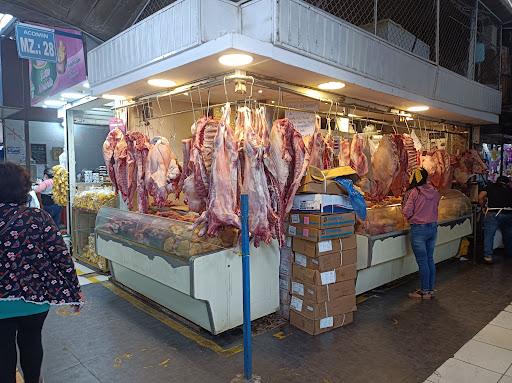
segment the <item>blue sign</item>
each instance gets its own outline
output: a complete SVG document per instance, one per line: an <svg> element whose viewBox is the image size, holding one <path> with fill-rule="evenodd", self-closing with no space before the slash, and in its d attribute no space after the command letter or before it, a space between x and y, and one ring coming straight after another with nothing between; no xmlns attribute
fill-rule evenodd
<svg viewBox="0 0 512 383"><path fill-rule="evenodd" d="M57 62L57 49L55 39L55 31L51 29L27 24L17 23L15 27L16 31L16 36L18 55L21 58L45 61L55 63Z"/></svg>
<svg viewBox="0 0 512 383"><path fill-rule="evenodd" d="M7 147L7 153L10 154L20 154L20 147L18 146L14 146L12 147Z"/></svg>

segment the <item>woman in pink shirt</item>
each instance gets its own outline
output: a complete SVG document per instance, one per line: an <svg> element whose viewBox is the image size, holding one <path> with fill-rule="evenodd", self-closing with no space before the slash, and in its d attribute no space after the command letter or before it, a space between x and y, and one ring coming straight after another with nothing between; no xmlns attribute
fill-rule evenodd
<svg viewBox="0 0 512 383"><path fill-rule="evenodd" d="M410 242L418 264L421 283L421 289L409 294L409 298L431 299L434 294L434 285L436 270L433 256L437 235L438 208L440 197L437 189L428 183L428 172L423 168L415 168L411 175L409 188L404 197L402 207L402 212L407 219L410 225Z"/></svg>
<svg viewBox="0 0 512 383"><path fill-rule="evenodd" d="M62 206L57 205L54 201L52 188L54 183L53 179L54 173L52 168L46 168L44 172L43 182L36 187L35 192L41 195L41 200L44 210L50 214L54 221L58 229L60 230L60 215L62 210Z"/></svg>

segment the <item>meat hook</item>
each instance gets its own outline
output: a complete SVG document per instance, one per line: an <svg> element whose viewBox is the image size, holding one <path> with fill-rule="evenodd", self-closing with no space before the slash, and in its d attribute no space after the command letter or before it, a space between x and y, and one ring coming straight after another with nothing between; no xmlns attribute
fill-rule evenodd
<svg viewBox="0 0 512 383"><path fill-rule="evenodd" d="M226 99L226 103L229 103L228 92L227 93L226 80L226 76L224 76L223 82L224 86L224 90Z"/></svg>
<svg viewBox="0 0 512 383"><path fill-rule="evenodd" d="M177 134L175 122L175 116L173 110L172 96L173 95L169 94L169 99L170 103L171 113L173 128L173 132L174 134L170 137L172 138L171 143L171 150L175 149L174 148L174 144L176 140L176 134ZM195 124L195 121L194 122Z"/></svg>
<svg viewBox="0 0 512 383"><path fill-rule="evenodd" d="M197 122L196 121L194 105L193 100L192 93L191 89L189 93L190 96L191 104L193 115L193 123Z"/></svg>
<svg viewBox="0 0 512 383"><path fill-rule="evenodd" d="M163 114L159 100L159 96L156 97L157 104L159 108L160 116L161 116L160 119L159 126L157 129L157 134L161 136L162 132L162 125L164 121L163 118Z"/></svg>
<svg viewBox="0 0 512 383"><path fill-rule="evenodd" d="M140 119L138 106L136 107L137 119L137 131L141 132L140 131Z"/></svg>
<svg viewBox="0 0 512 383"><path fill-rule="evenodd" d="M197 86L198 91L199 95L201 110L201 116L205 115L204 114L204 111L203 106L201 92L199 86Z"/></svg>
<svg viewBox="0 0 512 383"><path fill-rule="evenodd" d="M210 101L210 86L208 89L207 109L206 112L207 122L209 118Z"/></svg>

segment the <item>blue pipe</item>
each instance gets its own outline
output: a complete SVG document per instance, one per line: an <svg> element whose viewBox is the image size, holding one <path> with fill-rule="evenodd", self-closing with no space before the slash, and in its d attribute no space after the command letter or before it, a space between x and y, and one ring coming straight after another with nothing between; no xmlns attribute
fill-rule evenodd
<svg viewBox="0 0 512 383"><path fill-rule="evenodd" d="M242 238L242 261L243 283L243 322L244 344L244 377L246 382L252 381L252 361L251 338L251 324L250 301L250 274L249 251L249 240L248 217L248 195L244 194L241 197Z"/></svg>

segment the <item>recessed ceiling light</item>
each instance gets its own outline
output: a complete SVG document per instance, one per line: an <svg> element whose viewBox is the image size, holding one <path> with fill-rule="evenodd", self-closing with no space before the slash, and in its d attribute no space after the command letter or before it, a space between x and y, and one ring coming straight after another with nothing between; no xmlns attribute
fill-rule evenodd
<svg viewBox="0 0 512 383"><path fill-rule="evenodd" d="M258 93L262 94L263 92L263 90L258 90Z"/></svg>
<svg viewBox="0 0 512 383"><path fill-rule="evenodd" d="M103 93L102 98L112 100L126 100L126 98L125 96L109 94L104 94Z"/></svg>
<svg viewBox="0 0 512 383"><path fill-rule="evenodd" d="M62 93L61 96L68 99L75 99L82 98L86 95L79 93Z"/></svg>
<svg viewBox="0 0 512 383"><path fill-rule="evenodd" d="M419 112L428 110L430 108L427 106L415 106L407 109L408 111L413 112Z"/></svg>
<svg viewBox="0 0 512 383"><path fill-rule="evenodd" d="M253 61L253 57L249 55L245 54L227 54L229 55L224 55L222 56L218 59L221 64L228 66L241 66L246 65L252 62Z"/></svg>
<svg viewBox="0 0 512 383"><path fill-rule="evenodd" d="M90 84L87 82L83 84L83 87L88 88L90 88Z"/></svg>
<svg viewBox="0 0 512 383"><path fill-rule="evenodd" d="M326 82L328 83L323 83L318 85L318 88L324 90L336 90L345 87L345 84L340 82Z"/></svg>
<svg viewBox="0 0 512 383"><path fill-rule="evenodd" d="M176 85L177 84L173 81L164 79L151 79L147 81L149 85L160 87L172 87Z"/></svg>
<svg viewBox="0 0 512 383"><path fill-rule="evenodd" d="M55 100L47 100L43 103L49 106L62 106L66 104L66 102L65 101Z"/></svg>

